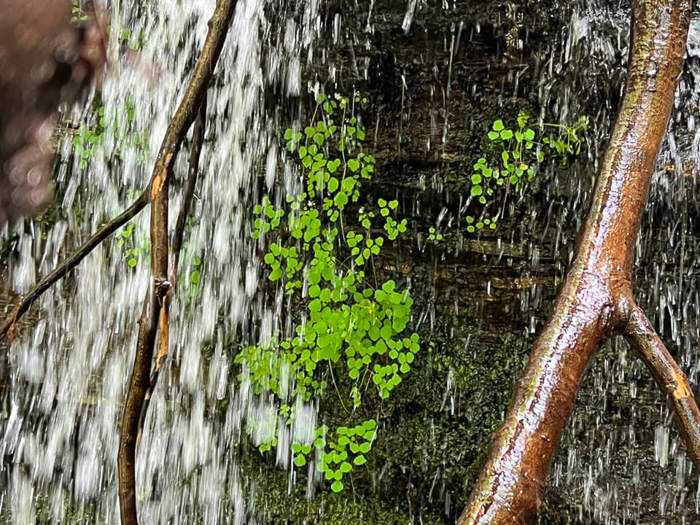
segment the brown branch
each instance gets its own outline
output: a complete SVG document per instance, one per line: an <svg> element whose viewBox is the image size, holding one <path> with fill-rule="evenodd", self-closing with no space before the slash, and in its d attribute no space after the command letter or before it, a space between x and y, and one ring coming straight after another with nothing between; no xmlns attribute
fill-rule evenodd
<svg viewBox="0 0 700 525"><path fill-rule="evenodd" d="M141 317L135 357L123 413L118 460L120 512L122 525L138 525L136 502L136 486L135 475L136 449L140 441L140 429L144 404L150 385L150 374L157 331L161 329L161 341L168 339L167 325L168 319L163 320L162 305L170 287L163 270L167 271L167 248L168 176L161 186L162 190L155 194L151 204L151 221L152 269L154 276L152 291L147 292ZM171 169L172 164L168 164L166 171ZM162 333L165 325L166 331Z"/></svg>
<svg viewBox="0 0 700 525"><path fill-rule="evenodd" d="M549 466L573 407L583 374L601 343L614 331L624 329L633 308L632 277L635 246L657 156L673 104L677 78L681 71L691 10L691 0L634 0L632 7L632 32L626 89L598 178L590 210L577 244L577 253L556 300L550 317L533 347L529 361L517 386L511 407L501 428L494 434L490 457L459 520L458 525L504 525L536 523Z"/></svg>
<svg viewBox="0 0 700 525"><path fill-rule="evenodd" d="M120 442L118 460L119 482L119 496L122 525L138 525L136 510L135 451L137 443L142 401L149 385L149 373L156 336L158 319L151 311L153 306L157 301L155 290L148 293L147 298L144 302L142 313L139 323L139 330L135 360L125 403L120 434Z"/></svg>
<svg viewBox="0 0 700 525"><path fill-rule="evenodd" d="M169 331L169 310L172 292L177 282L180 254L183 243L186 221L191 205L197 181L199 169L199 160L203 143L206 113L206 96L202 101L195 127L192 148L189 161L189 169L188 178L173 237L172 253L173 259L170 274L171 291L164 298L160 324L161 336L154 366L150 379L150 384L145 396L139 425L137 445L138 450L145 420L150 403L151 397L155 388L164 363L168 355Z"/></svg>
<svg viewBox="0 0 700 525"><path fill-rule="evenodd" d="M210 30L186 93L170 124L159 153L151 180L140 196L126 211L104 226L74 253L32 289L3 321L0 325L0 340L4 339L7 333L38 298L76 266L93 250L113 233L141 211L149 203L148 194L152 197L158 193L164 184L171 165L184 137L192 124L196 111L200 106L213 72L214 67L223 46L226 34L237 0L221 0L209 24Z"/></svg>
<svg viewBox="0 0 700 525"><path fill-rule="evenodd" d="M162 307L171 285L167 279L168 265L167 209L168 205L167 189L175 159L185 136L194 119L196 110L200 107L222 49L235 8L236 0L220 0L209 23L209 31L199 59L185 95L169 125L154 166L151 193L152 212L151 217L152 267L154 282L147 319L142 317L140 333L144 326L149 326L149 337L139 335L139 341L145 341L147 345L138 344L124 412L118 460L121 525L138 525L135 495L135 459L139 425L146 395L149 388L156 329L160 326L162 344L166 345L169 337L167 311Z"/></svg>
<svg viewBox="0 0 700 525"><path fill-rule="evenodd" d="M211 78L215 64L219 57L237 0L222 0L209 23L210 30L186 93L171 122L161 146L151 181L139 198L122 214L103 227L65 261L25 295L19 303L0 325L0 341L4 338L8 331L39 297L77 265L87 255L110 235L136 215L148 204L148 193L153 197L161 190L168 176L171 166L184 138L194 119L196 111L200 106Z"/></svg>
<svg viewBox="0 0 700 525"><path fill-rule="evenodd" d="M687 378L668 351L648 319L641 309L635 305L628 323L623 332L626 338L647 366L659 387L666 394L674 415L674 420L688 453L696 467L700 469L700 412L688 382Z"/></svg>
<svg viewBox="0 0 700 525"><path fill-rule="evenodd" d="M181 249L183 244L185 227L193 199L199 171L199 161L203 145L204 139L206 121L207 101L205 96L202 102L195 127L191 152L189 162L189 168L188 179L180 210L178 216L173 236L173 261L171 269L171 281L175 284L177 279Z"/></svg>

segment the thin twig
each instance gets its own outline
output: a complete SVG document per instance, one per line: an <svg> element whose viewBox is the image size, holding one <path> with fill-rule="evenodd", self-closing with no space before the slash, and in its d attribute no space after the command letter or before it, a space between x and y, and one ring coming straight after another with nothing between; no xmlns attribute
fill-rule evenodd
<svg viewBox="0 0 700 525"><path fill-rule="evenodd" d="M34 302L53 285L79 264L83 259L112 234L143 210L149 202L150 183L133 204L117 217L100 228L93 236L27 293L0 324L0 341L6 336L8 332L29 309Z"/></svg>
<svg viewBox="0 0 700 525"><path fill-rule="evenodd" d="M195 126L192 147L189 162L189 168L188 179L173 236L172 250L173 254L173 260L171 270L171 282L176 283L179 267L180 256L183 243L186 220L189 214L198 178L199 168L199 162L204 140L206 120L207 101L205 96L200 107L198 116Z"/></svg>
<svg viewBox="0 0 700 525"><path fill-rule="evenodd" d="M689 455L696 467L700 468L700 413L686 376L668 351L652 325L640 307L634 306L629 322L624 330L624 336L648 367L657 384L667 396L674 415L674 420Z"/></svg>
<svg viewBox="0 0 700 525"><path fill-rule="evenodd" d="M4 339L8 331L39 297L77 265L93 250L113 233L141 211L149 203L148 194L153 198L161 190L179 148L194 119L196 110L200 106L222 48L237 0L222 0L210 21L210 30L186 93L170 124L159 153L152 178L145 190L129 208L115 219L104 226L82 246L24 296L20 302L0 325L0 340Z"/></svg>
<svg viewBox="0 0 700 525"><path fill-rule="evenodd" d="M168 127L154 167L151 189L152 217L151 223L152 259L154 282L148 320L142 318L141 326L157 327L152 338L138 338L147 342L148 346L138 345L124 412L118 461L121 525L139 525L135 497L135 461L138 430L147 390L149 386L155 337L158 324L161 328L161 339L168 338L168 324L167 313L161 314L163 302L170 288L170 284L167 280L168 265L167 212L167 187L177 153L188 130L194 120L196 111L200 107L222 49L235 10L236 0L220 0L209 23L209 32L186 93Z"/></svg>

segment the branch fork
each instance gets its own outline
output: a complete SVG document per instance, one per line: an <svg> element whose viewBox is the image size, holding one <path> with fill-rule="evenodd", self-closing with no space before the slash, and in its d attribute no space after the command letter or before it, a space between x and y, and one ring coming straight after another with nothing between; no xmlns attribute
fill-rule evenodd
<svg viewBox="0 0 700 525"><path fill-rule="evenodd" d="M660 387L668 396L677 427L693 462L700 469L700 413L686 378L633 298L632 280L635 246L656 160L672 107L677 79L681 71L692 5L689 0L632 0L632 33L626 90L600 171L590 210L577 244L577 253L556 300L551 315L534 345L529 361L516 388L511 408L501 428L494 434L490 456L457 525L504 525L536 523L549 467L574 404L577 391L585 371L602 343L615 332L623 334L646 364Z"/></svg>

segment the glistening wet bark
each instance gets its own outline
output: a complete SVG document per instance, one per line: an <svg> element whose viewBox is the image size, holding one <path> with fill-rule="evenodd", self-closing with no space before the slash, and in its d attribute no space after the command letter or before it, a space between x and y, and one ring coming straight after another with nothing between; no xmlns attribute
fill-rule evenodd
<svg viewBox="0 0 700 525"><path fill-rule="evenodd" d="M700 426L700 416L686 380L634 303L632 285L634 250L657 156L673 103L677 77L681 70L692 4L687 0L635 0L632 7L631 44L626 90L599 175L592 205L578 242L577 254L558 295L551 316L534 345L529 362L517 386L511 408L503 425L494 435L490 457L459 520L458 525L531 523L536 522L549 466L573 407L580 382L587 366L602 342L615 331L624 333L641 354L664 390L672 392L674 413L691 458L700 466L700 444L697 437Z"/></svg>

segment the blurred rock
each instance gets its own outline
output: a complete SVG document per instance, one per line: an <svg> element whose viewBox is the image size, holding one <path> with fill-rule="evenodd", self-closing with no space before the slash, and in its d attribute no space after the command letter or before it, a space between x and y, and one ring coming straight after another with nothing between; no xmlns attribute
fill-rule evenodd
<svg viewBox="0 0 700 525"><path fill-rule="evenodd" d="M60 103L73 103L89 84L100 75L105 63L105 48L102 29L93 7L84 2L75 5L69 0L5 0L3 14L0 18L0 102L3 107L0 113L0 224L39 210L50 200L51 191L49 183L53 158L50 141Z"/></svg>

